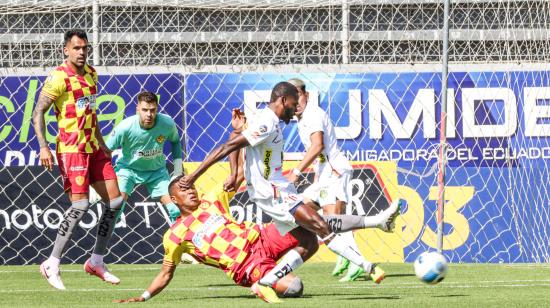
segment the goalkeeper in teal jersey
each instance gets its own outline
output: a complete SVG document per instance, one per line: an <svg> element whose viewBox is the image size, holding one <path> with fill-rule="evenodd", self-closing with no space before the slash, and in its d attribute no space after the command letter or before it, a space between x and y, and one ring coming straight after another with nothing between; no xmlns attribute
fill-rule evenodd
<svg viewBox="0 0 550 308"><path fill-rule="evenodd" d="M148 190L152 198L160 198L160 202L167 208L172 223L180 214L179 208L171 201L168 192L168 187L170 180L170 176L166 167L166 158L163 152L164 142L169 140L174 164L173 177L182 174L182 148L177 128L172 118L166 115L158 113L158 100L156 94L145 91L138 94L136 115L127 118L114 128L106 143L107 147L112 151L120 148L122 152L122 157L118 159L115 167L119 187L125 202L137 184L144 184Z"/></svg>

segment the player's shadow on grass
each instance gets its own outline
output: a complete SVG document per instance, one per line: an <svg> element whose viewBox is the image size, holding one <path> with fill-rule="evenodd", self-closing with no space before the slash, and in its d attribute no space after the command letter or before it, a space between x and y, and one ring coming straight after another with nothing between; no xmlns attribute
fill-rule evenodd
<svg viewBox="0 0 550 308"><path fill-rule="evenodd" d="M206 287L233 287L237 286L233 283L221 283L219 284L210 284L203 286Z"/></svg>
<svg viewBox="0 0 550 308"><path fill-rule="evenodd" d="M386 278L391 277L413 277L416 275L412 274L388 274L385 276Z"/></svg>
<svg viewBox="0 0 550 308"><path fill-rule="evenodd" d="M436 298L445 298L450 297L448 298L453 297L467 297L471 295L461 294L449 294L447 295L435 295L431 297Z"/></svg>
<svg viewBox="0 0 550 308"><path fill-rule="evenodd" d="M194 297L194 299L248 299L256 299L258 298L254 295L248 294L245 294L241 295L228 295L210 296Z"/></svg>
<svg viewBox="0 0 550 308"><path fill-rule="evenodd" d="M353 297L341 298L343 300L398 300L402 298L399 296L357 296L357 294L352 294L354 295Z"/></svg>

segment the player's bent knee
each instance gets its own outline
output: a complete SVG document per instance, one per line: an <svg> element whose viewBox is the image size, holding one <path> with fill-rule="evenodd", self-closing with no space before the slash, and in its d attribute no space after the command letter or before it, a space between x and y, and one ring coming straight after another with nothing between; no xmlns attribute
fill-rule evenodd
<svg viewBox="0 0 550 308"><path fill-rule="evenodd" d="M300 278L299 277L295 277L293 281L290 283L285 291L282 295L282 297L292 298L301 297L303 294L303 284Z"/></svg>
<svg viewBox="0 0 550 308"><path fill-rule="evenodd" d="M121 209L122 205L124 201L123 197L121 196L118 197L113 199L112 198L109 202L109 208L112 210L117 210Z"/></svg>

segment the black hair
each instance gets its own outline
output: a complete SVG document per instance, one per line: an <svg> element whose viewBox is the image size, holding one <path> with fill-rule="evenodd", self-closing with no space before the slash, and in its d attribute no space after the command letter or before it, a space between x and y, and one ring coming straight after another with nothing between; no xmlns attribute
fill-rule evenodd
<svg viewBox="0 0 550 308"><path fill-rule="evenodd" d="M279 97L283 97L292 96L298 99L298 92L295 85L288 82L285 81L277 83L274 87L271 93L270 103L272 103L276 101Z"/></svg>
<svg viewBox="0 0 550 308"><path fill-rule="evenodd" d="M80 29L71 29L67 31L66 31L64 35L64 45L67 46L67 45L71 40L73 36L76 36L81 39L88 41L87 35L85 31Z"/></svg>
<svg viewBox="0 0 550 308"><path fill-rule="evenodd" d="M183 177L184 177L183 173L182 175L177 176L171 180L168 186L168 191L170 196L171 189L172 190L173 185L177 185L178 181Z"/></svg>

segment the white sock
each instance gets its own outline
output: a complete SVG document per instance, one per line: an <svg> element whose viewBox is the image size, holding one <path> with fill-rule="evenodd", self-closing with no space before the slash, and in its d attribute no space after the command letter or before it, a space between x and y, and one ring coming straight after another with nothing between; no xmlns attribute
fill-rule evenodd
<svg viewBox="0 0 550 308"><path fill-rule="evenodd" d="M355 242L354 236L352 231L346 231L348 232L339 233L345 243L350 245L355 251L360 252L360 250L357 245L356 240Z"/></svg>
<svg viewBox="0 0 550 308"><path fill-rule="evenodd" d="M378 216L380 215L377 215L373 216L364 216L364 227L367 228L377 227L385 222Z"/></svg>
<svg viewBox="0 0 550 308"><path fill-rule="evenodd" d="M303 264L303 260L299 253L293 249L286 253L278 264L270 271L266 275L260 279L259 283L263 285L271 286L277 281L285 276L289 273L293 271L301 265Z"/></svg>
<svg viewBox="0 0 550 308"><path fill-rule="evenodd" d="M99 255L94 253L92 253L90 260L92 265L94 266L103 264L103 255Z"/></svg>
<svg viewBox="0 0 550 308"><path fill-rule="evenodd" d="M352 245L348 244L340 234L336 234L334 238L327 244L326 243L327 247L335 253L347 259L354 264L361 267L366 270L370 271L371 263L366 260L360 253L359 251L354 249Z"/></svg>
<svg viewBox="0 0 550 308"><path fill-rule="evenodd" d="M60 259L56 257L50 256L47 261L49 265L55 267L59 267L60 263Z"/></svg>

